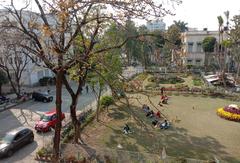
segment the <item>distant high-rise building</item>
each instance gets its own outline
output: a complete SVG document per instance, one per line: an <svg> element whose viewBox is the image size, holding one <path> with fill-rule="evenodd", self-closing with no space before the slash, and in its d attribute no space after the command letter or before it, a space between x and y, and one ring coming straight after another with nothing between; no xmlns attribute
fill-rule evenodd
<svg viewBox="0 0 240 163"><path fill-rule="evenodd" d="M161 18L161 20L157 19L157 20L148 21L147 24L147 29L150 31L159 30L164 31L166 27L166 25L163 21Z"/></svg>

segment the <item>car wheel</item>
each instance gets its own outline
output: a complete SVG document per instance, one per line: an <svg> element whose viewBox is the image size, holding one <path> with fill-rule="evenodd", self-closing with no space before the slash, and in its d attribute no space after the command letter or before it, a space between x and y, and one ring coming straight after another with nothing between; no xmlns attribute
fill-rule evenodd
<svg viewBox="0 0 240 163"><path fill-rule="evenodd" d="M47 101L48 100L44 98L43 101L44 102L46 103Z"/></svg>
<svg viewBox="0 0 240 163"><path fill-rule="evenodd" d="M30 140L29 141L31 144L34 140L34 136L31 136Z"/></svg>
<svg viewBox="0 0 240 163"><path fill-rule="evenodd" d="M51 131L51 127L49 127L47 131L50 132Z"/></svg>
<svg viewBox="0 0 240 163"><path fill-rule="evenodd" d="M10 149L7 153L8 158L9 157L13 155L13 151L11 150Z"/></svg>

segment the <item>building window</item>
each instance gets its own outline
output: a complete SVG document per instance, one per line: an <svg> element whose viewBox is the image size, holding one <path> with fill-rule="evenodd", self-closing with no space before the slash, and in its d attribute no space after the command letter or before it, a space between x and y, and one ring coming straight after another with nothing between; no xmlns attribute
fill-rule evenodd
<svg viewBox="0 0 240 163"><path fill-rule="evenodd" d="M199 41L197 44L197 52L202 52L202 45Z"/></svg>
<svg viewBox="0 0 240 163"><path fill-rule="evenodd" d="M192 63L192 59L187 59L187 63L190 64Z"/></svg>
<svg viewBox="0 0 240 163"><path fill-rule="evenodd" d="M193 42L188 42L188 52L193 52Z"/></svg>
<svg viewBox="0 0 240 163"><path fill-rule="evenodd" d="M197 59L195 60L196 64L196 65L200 65L202 60L201 59Z"/></svg>

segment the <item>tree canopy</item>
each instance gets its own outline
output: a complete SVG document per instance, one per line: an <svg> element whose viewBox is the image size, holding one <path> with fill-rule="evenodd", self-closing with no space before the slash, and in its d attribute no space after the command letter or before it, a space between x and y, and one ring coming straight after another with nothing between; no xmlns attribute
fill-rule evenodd
<svg viewBox="0 0 240 163"><path fill-rule="evenodd" d="M206 37L205 39L204 37L204 41L203 39L202 45L204 52L208 52L209 53L214 52L214 50L216 42L216 38L214 37Z"/></svg>

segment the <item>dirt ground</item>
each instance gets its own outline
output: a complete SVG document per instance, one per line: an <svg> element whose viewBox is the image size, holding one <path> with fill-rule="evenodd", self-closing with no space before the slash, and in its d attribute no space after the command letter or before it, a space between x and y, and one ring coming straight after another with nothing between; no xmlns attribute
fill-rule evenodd
<svg viewBox="0 0 240 163"><path fill-rule="evenodd" d="M240 123L229 121L221 118L216 115L216 109L232 103L240 105L240 103L233 102L222 99L198 96L171 96L168 104L161 107L157 105L159 101L159 96L146 97L145 95L135 94L130 96L130 103L131 109L120 103L110 108L109 112L104 112L101 117L101 122L95 122L86 128L83 132L83 139L87 145L82 148L89 154L108 149L117 149L120 145L122 150L152 154L160 154L164 146L166 149L167 155L175 157L182 157L199 159L204 160L216 158L231 163L240 162ZM141 107L144 103L149 105L154 111L160 110L171 123L171 128L166 130L157 129L151 126L151 119L145 117L144 113L141 109ZM125 135L122 133L122 129L125 123L129 124L130 128L133 130L133 134ZM72 151L72 147L66 150ZM76 150L81 149L76 146Z"/></svg>

